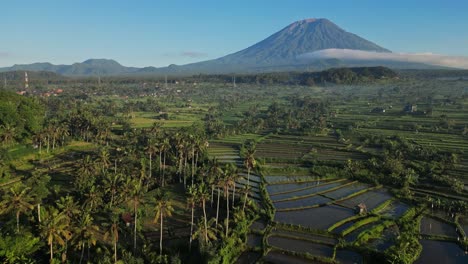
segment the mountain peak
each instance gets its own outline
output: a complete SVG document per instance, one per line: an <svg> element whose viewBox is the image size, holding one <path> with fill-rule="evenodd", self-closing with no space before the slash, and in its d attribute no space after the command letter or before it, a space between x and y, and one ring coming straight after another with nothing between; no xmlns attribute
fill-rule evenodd
<svg viewBox="0 0 468 264"><path fill-rule="evenodd" d="M117 65L121 66L117 61L110 59L90 59L83 61L82 64L93 65Z"/></svg>

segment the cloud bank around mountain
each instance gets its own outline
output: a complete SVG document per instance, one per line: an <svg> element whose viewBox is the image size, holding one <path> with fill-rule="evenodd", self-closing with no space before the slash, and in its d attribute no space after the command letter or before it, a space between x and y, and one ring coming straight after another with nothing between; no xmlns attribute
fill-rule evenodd
<svg viewBox="0 0 468 264"><path fill-rule="evenodd" d="M451 56L429 53L388 53L367 51L344 49L326 49L300 55L299 58L304 60L325 59L329 59L333 58L345 60L367 60L372 61L381 60L385 60L402 62L421 63L441 66L459 68L468 69L468 57L462 56Z"/></svg>

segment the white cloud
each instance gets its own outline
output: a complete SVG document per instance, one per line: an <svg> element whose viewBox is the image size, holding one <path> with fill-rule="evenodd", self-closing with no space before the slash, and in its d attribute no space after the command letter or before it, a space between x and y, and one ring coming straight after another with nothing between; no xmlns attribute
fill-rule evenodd
<svg viewBox="0 0 468 264"><path fill-rule="evenodd" d="M429 53L386 53L366 51L345 49L326 49L308 53L306 53L299 56L300 59L327 59L334 58L346 60L385 60L405 62L421 63L435 65L468 69L468 57L462 56L451 56Z"/></svg>

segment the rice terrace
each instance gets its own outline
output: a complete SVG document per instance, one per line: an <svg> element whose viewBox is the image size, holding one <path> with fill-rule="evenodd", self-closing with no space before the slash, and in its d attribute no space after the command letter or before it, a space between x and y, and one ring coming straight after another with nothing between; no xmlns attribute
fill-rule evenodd
<svg viewBox="0 0 468 264"><path fill-rule="evenodd" d="M199 6L141 1L140 8L125 1L115 1L112 6L96 3L96 10L83 3L61 3L59 7L46 0L42 9L48 17L35 22L38 30L37 43L13 44L9 38L0 50L0 262L5 263L291 263L429 263L468 264L468 56L395 52L347 31L325 18L299 19L252 46L240 50L240 33L250 37L262 27L278 27L277 23L311 10L320 10L355 30L364 27L370 31L356 31L368 36L385 23L358 10L370 8L379 14L382 10L364 2L353 3L358 9L339 1L340 8L316 2L300 1L291 9L282 4L239 3L265 10L264 21L252 14L252 25L232 20L238 15L234 3L218 3L216 16L204 0ZM397 21L380 29L375 39L395 50L406 46L398 38L422 37L425 31L410 30L414 23ZM91 59L71 64L60 63L88 52L109 54L135 66L161 59L158 67L126 67L111 59ZM460 12L468 5L453 2L449 19L463 34L468 21ZM6 15L24 18L10 27L18 30L32 23L17 3L8 3ZM434 49L443 42L462 54L468 51L452 43L457 38L444 35L431 42ZM435 25L427 12L439 9L431 1L426 8L416 8L430 29L447 22ZM53 63L17 64L42 58L35 55L39 46ZM50 10L61 10L76 22L59 23ZM207 29L240 52L224 51ZM211 46L210 52L189 50L185 45ZM387 5L403 19L409 19L405 12ZM411 1L394 5L416 10ZM352 11L361 18L350 20L345 14ZM73 24L73 35L62 28ZM13 40L18 38L11 29L6 29ZM410 31L400 36L396 28ZM63 31L63 38L49 34ZM424 43L413 39L415 43L425 49ZM180 24L195 15L191 23ZM70 40L80 42L78 49ZM73 47L73 53L62 53ZM22 50L21 56L11 51Z"/></svg>

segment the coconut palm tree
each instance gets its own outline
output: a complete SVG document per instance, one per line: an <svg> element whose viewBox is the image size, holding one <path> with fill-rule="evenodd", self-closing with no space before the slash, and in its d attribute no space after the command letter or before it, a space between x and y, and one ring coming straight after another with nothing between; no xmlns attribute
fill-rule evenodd
<svg viewBox="0 0 468 264"><path fill-rule="evenodd" d="M198 238L202 243L210 243L210 241L218 240L217 239L217 230L215 222L214 224L214 219L211 219L208 223L208 228L203 227L205 225L204 221L199 221L199 222L197 226L197 230L193 233L192 238L193 239L194 239Z"/></svg>
<svg viewBox="0 0 468 264"><path fill-rule="evenodd" d="M103 176L105 176L103 180L104 188L106 193L110 193L110 207L113 207L115 201L122 182L123 175L119 173L107 173Z"/></svg>
<svg viewBox="0 0 468 264"><path fill-rule="evenodd" d="M56 203L57 207L61 210L61 213L66 215L68 219L74 219L76 215L77 217L81 212L78 202L74 202L73 196L68 195L64 197L60 197L60 198Z"/></svg>
<svg viewBox="0 0 468 264"><path fill-rule="evenodd" d="M249 185L250 179L250 174L251 170L255 167L256 163L256 161L254 155L256 150L255 149L254 145L251 145L254 147L249 147L246 152L244 161L244 165L247 169L247 185Z"/></svg>
<svg viewBox="0 0 468 264"><path fill-rule="evenodd" d="M99 208L98 207L103 205L102 202L102 193L94 184L86 194L85 192L86 201L85 199L84 205L86 206L85 209L89 210L92 212Z"/></svg>
<svg viewBox="0 0 468 264"><path fill-rule="evenodd" d="M156 205L154 209L155 211L155 216L153 222L156 223L160 222L160 254L162 257L163 247L163 223L164 217L168 217L172 216L172 211L173 213L174 209L167 193L159 191L156 197Z"/></svg>
<svg viewBox="0 0 468 264"><path fill-rule="evenodd" d="M237 167L233 166L231 166L230 174L230 178L232 181L232 191L233 189L232 196L232 207L234 207L235 201L236 186L236 182L240 179L240 175L238 174Z"/></svg>
<svg viewBox="0 0 468 264"><path fill-rule="evenodd" d="M248 185L244 186L244 187L242 191L244 195L244 199L243 204L242 211L245 212L245 208L248 198L249 198L249 194L251 194L251 187Z"/></svg>
<svg viewBox="0 0 468 264"><path fill-rule="evenodd" d="M134 251L136 251L137 241L137 235L138 213L138 207L143 204L145 203L144 191L141 182L134 180L132 185L131 196L130 200L128 201L128 205L132 208L134 215Z"/></svg>
<svg viewBox="0 0 468 264"><path fill-rule="evenodd" d="M16 133L16 129L15 127L8 124L4 125L1 125L0 128L0 137L2 140L3 145L8 145L14 141L14 137Z"/></svg>
<svg viewBox="0 0 468 264"><path fill-rule="evenodd" d="M191 249L192 239L193 230L194 224L194 213L197 195L197 189L194 187L196 186L191 186L188 188L187 195L187 205L191 210L191 225L189 243L189 249Z"/></svg>
<svg viewBox="0 0 468 264"><path fill-rule="evenodd" d="M118 224L119 216L114 210L111 216L111 224L107 224L107 228L108 228L104 235L104 241L105 239L107 241L110 236L111 240L113 246L114 256L114 263L117 264L118 260L117 259L117 245L119 238L119 228Z"/></svg>
<svg viewBox="0 0 468 264"><path fill-rule="evenodd" d="M221 182L226 200L226 206L227 214L225 222L226 220L226 236L228 235L229 227L229 216L230 212L229 203L229 189L233 186L235 186L235 181L234 183L233 177L235 170L234 164L228 163L225 167L223 171L222 182Z"/></svg>
<svg viewBox="0 0 468 264"><path fill-rule="evenodd" d="M197 187L197 196L198 200L202 205L204 217L205 233L206 234L208 233L207 228L208 230L207 223L206 206L206 202L209 198L209 194L207 186L203 183ZM205 244L208 240L208 237L206 235L205 239Z"/></svg>
<svg viewBox="0 0 468 264"><path fill-rule="evenodd" d="M81 250L80 262L81 264L84 256L85 243L87 244L88 250L88 260L89 258L89 252L90 244L96 245L97 239L96 235L97 235L99 231L99 227L93 223L93 218L87 211L79 215L78 223L75 229L75 237L78 241L78 249L82 249Z"/></svg>
<svg viewBox="0 0 468 264"><path fill-rule="evenodd" d="M149 166L149 178L152 179L152 163L153 155L155 155L155 153L159 151L158 146L157 148L155 141L151 139L148 139L148 142L146 148L146 153L148 154Z"/></svg>
<svg viewBox="0 0 468 264"><path fill-rule="evenodd" d="M211 189L211 207L213 207L213 204L214 190L218 180L221 173L221 168L216 158L214 158L210 161L210 167L207 176L206 182L210 185Z"/></svg>
<svg viewBox="0 0 468 264"><path fill-rule="evenodd" d="M66 241L71 239L72 235L69 224L69 220L65 214L61 214L56 208L51 207L45 210L43 220L40 225L41 235L46 240L50 250L50 262L53 263L53 253L54 243L57 243L62 246L65 245Z"/></svg>
<svg viewBox="0 0 468 264"><path fill-rule="evenodd" d="M19 221L21 213L25 213L33 209L35 207L31 203L33 202L33 198L29 194L30 188L25 186L22 184L18 184L10 188L8 192L2 197L2 201L0 204L0 214L6 214L11 212L15 212L16 217L17 231L19 234Z"/></svg>
<svg viewBox="0 0 468 264"><path fill-rule="evenodd" d="M108 148L104 147L100 149L99 154L99 162L101 166L102 171L103 171L110 166L111 162L110 161L110 154L108 150Z"/></svg>
<svg viewBox="0 0 468 264"><path fill-rule="evenodd" d="M160 152L163 153L163 157L162 172L162 187L166 186L165 185L165 177L166 159L167 151L169 150L171 146L168 138L164 138L160 146Z"/></svg>

